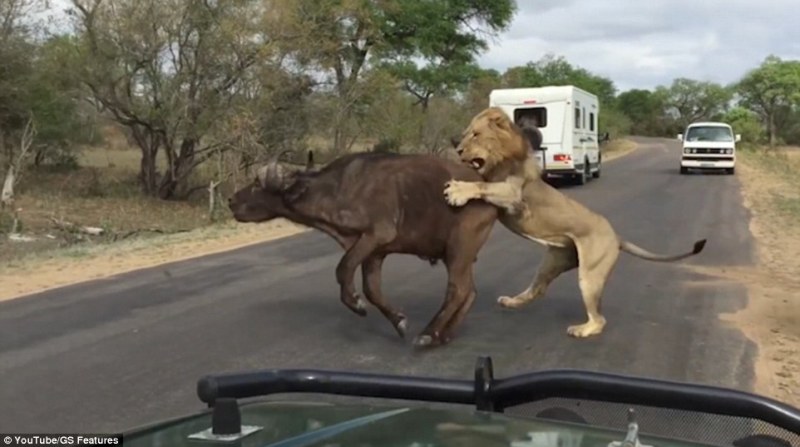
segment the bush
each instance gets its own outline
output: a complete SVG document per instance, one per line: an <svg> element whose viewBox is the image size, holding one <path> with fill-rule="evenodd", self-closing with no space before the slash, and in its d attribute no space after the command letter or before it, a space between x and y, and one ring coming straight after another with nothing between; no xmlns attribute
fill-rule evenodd
<svg viewBox="0 0 800 447"><path fill-rule="evenodd" d="M761 144L766 141L766 134L757 115L749 110L741 107L735 107L729 111L723 116L722 120L732 126L734 133L741 134L742 142L746 145L752 145Z"/></svg>

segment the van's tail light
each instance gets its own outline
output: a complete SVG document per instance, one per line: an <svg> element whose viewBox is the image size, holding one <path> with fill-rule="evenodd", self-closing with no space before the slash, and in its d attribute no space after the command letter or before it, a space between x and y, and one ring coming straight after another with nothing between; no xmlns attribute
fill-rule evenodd
<svg viewBox="0 0 800 447"><path fill-rule="evenodd" d="M568 154L555 154L554 157L554 161L560 161L564 162L569 161L571 160L571 156Z"/></svg>

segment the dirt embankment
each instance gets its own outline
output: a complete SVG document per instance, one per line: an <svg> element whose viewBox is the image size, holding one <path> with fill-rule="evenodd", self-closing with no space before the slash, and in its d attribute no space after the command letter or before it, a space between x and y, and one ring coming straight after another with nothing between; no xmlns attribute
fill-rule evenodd
<svg viewBox="0 0 800 447"><path fill-rule="evenodd" d="M737 326L758 345L755 392L795 405L800 407L800 261L800 176L800 151L783 149L772 154L758 153L742 153L738 159L736 174L741 182L744 204L752 213L750 229L756 241L758 261L753 268L702 268L700 272L745 284L748 290L749 302L746 308L734 314L723 315L723 319Z"/></svg>

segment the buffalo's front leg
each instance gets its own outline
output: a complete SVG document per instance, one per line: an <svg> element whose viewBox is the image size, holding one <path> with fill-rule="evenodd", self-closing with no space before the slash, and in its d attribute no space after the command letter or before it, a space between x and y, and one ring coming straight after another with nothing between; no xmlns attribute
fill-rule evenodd
<svg viewBox="0 0 800 447"><path fill-rule="evenodd" d="M399 335L404 338L407 330L407 316L391 307L384 299L381 288L381 272L382 264L385 258L385 255L372 255L361 265L362 271L364 293L368 301L380 310L385 317L390 321Z"/></svg>
<svg viewBox="0 0 800 447"><path fill-rule="evenodd" d="M363 234L358 240L345 254L341 259L336 268L336 277L340 287L340 298L343 303L355 313L361 316L367 316L366 307L365 303L356 292L354 284L354 280L355 270L370 256L380 243L380 239L371 234Z"/></svg>

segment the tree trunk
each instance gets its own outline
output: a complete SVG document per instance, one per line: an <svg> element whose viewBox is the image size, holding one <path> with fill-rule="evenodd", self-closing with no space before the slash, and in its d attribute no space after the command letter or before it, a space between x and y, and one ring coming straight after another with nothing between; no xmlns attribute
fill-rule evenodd
<svg viewBox="0 0 800 447"><path fill-rule="evenodd" d="M167 167L165 174L162 179L158 192L158 197L164 200L171 200L183 198L187 190L187 184L195 159L196 140L190 138L185 138L181 143L180 151L177 157L168 157L171 165Z"/></svg>
<svg viewBox="0 0 800 447"><path fill-rule="evenodd" d="M769 144L770 148L774 148L776 141L776 127L775 123L774 114L770 113L768 116L768 128Z"/></svg>
<svg viewBox="0 0 800 447"><path fill-rule="evenodd" d="M7 207L13 207L14 195L15 172L15 168L12 162L9 166L6 172L5 179L3 185L2 191L0 194L0 209L4 209Z"/></svg>
<svg viewBox="0 0 800 447"><path fill-rule="evenodd" d="M157 189L157 169L156 171L157 150L150 147L142 147L142 156L140 166L140 174L139 174L141 186L144 193L149 196L155 196Z"/></svg>
<svg viewBox="0 0 800 447"><path fill-rule="evenodd" d="M160 146L160 138L155 132L139 127L131 127L132 137L136 144L140 149L142 155L140 163L139 181L144 194L151 197L156 196L158 175L157 170L157 156Z"/></svg>

